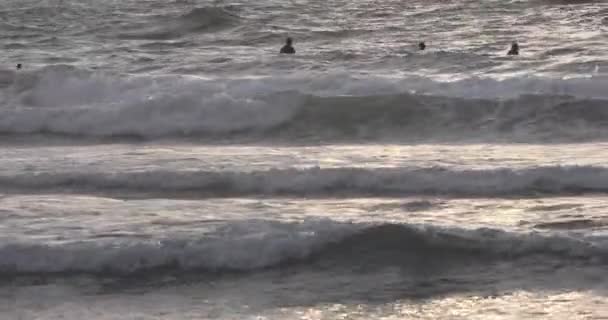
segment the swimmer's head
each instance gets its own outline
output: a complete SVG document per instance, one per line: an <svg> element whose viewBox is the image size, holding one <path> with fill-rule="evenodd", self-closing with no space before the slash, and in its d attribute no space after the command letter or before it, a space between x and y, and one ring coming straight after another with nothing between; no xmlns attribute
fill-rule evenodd
<svg viewBox="0 0 608 320"><path fill-rule="evenodd" d="M508 50L508 55L518 55L519 53L519 46L517 42L513 42L509 51Z"/></svg>
<svg viewBox="0 0 608 320"><path fill-rule="evenodd" d="M420 42L418 45L419 49L421 50L425 50L426 46L425 42Z"/></svg>

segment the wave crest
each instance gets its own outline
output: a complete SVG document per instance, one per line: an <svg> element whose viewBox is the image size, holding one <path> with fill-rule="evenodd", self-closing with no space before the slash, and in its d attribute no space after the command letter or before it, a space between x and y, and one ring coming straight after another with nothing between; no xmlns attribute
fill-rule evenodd
<svg viewBox="0 0 608 320"><path fill-rule="evenodd" d="M161 269L171 272L196 271L222 272L229 271L252 271L262 268L276 267L288 263L327 263L347 265L369 263L384 265L394 265L422 257L439 260L452 259L473 259L480 263L488 259L515 259L537 255L552 256L559 258L588 260L593 263L605 263L608 252L603 248L586 241L557 236L544 236L536 234L518 234L492 229L448 229L431 226L401 225L390 224L374 225L338 223L330 221L310 221L293 224L262 221L245 221L231 223L215 234L199 239L169 239L154 241L109 242L104 244L83 242L56 245L10 244L0 247L0 272L5 275L36 274L126 274L141 273Z"/></svg>
<svg viewBox="0 0 608 320"><path fill-rule="evenodd" d="M0 98L0 132L7 134L54 134L84 137L118 137L131 136L147 139L189 137L214 139L221 138L287 139L344 140L377 139L403 141L497 140L520 141L572 141L608 139L608 97L604 89L608 79L585 79L555 80L522 78L501 81L475 79L444 83L422 78L395 79L391 78L358 78L352 75L332 74L321 77L295 76L237 79L208 79L184 76L121 76L93 73L68 66L52 66L30 73L5 72L0 74L1 93Z"/></svg>
<svg viewBox="0 0 608 320"><path fill-rule="evenodd" d="M134 30L119 35L120 38L131 39L165 40L179 37L198 32L215 32L238 24L240 17L233 13L228 8L220 7L202 7L192 9L191 11L178 17L170 16L160 16L154 21L150 22L150 26L139 27Z"/></svg>
<svg viewBox="0 0 608 320"><path fill-rule="evenodd" d="M210 197L225 196L229 197L257 195L286 196L376 196L437 195L482 197L489 196L512 196L551 195L608 192L608 169L602 167L584 166L549 166L523 169L453 170L441 168L328 168L292 169L245 172L215 171L156 171L109 173L42 173L0 177L0 190L23 192L59 192L104 194L117 195L123 197L138 196L171 195L175 197Z"/></svg>

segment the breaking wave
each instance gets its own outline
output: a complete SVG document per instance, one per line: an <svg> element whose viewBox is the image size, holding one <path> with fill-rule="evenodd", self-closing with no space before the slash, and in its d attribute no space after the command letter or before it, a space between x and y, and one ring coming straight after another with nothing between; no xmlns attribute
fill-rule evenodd
<svg viewBox="0 0 608 320"><path fill-rule="evenodd" d="M198 239L124 240L110 240L103 242L82 242L47 245L37 244L5 244L0 247L0 273L6 275L35 274L132 274L162 269L169 272L196 271L220 272L237 271L252 271L263 268L270 268L292 263L305 264L318 262L352 266L356 264L371 263L378 265L391 265L411 263L420 258L440 261L466 259L481 263L489 259L516 259L538 255L555 257L559 259L576 259L593 263L605 263L608 256L606 248L595 243L562 236L545 236L533 233L521 234L492 229L449 229L432 226L384 224L379 225L340 223L326 220L295 223L285 223L261 221L249 221L229 223L213 234Z"/></svg>
<svg viewBox="0 0 608 320"><path fill-rule="evenodd" d="M608 79L598 77L579 79L514 78L501 81L489 79L473 79L450 82L440 82L424 78L359 77L346 74L334 74L231 79L210 79L188 76L139 76L98 74L59 64L29 73L0 72L0 132L4 134L50 134L80 137L135 137L146 139L189 137L205 139L245 137L259 139L307 139L336 140L385 139L400 141L442 140L448 141L465 139L523 141L599 140L608 138L608 94L605 89L608 84Z"/></svg>
<svg viewBox="0 0 608 320"><path fill-rule="evenodd" d="M290 169L246 172L218 171L153 171L109 173L105 172L34 173L0 177L0 190L7 192L53 192L105 194L122 197L144 197L149 196L201 198L207 197L267 196L385 196L436 195L482 197L527 196L591 193L608 193L608 169L603 167L583 166L548 166L522 169L457 170L438 167L432 168L331 168Z"/></svg>

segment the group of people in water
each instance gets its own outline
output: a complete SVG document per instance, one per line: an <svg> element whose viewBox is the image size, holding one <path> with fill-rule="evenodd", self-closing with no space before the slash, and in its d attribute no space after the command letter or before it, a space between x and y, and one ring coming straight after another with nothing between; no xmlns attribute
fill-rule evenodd
<svg viewBox="0 0 608 320"><path fill-rule="evenodd" d="M290 37L288 37L284 46L280 49L280 53L283 54L295 54L296 52L295 48L293 46L293 39ZM519 46L517 42L513 42L510 49L507 53L509 55L519 55ZM422 51L426 49L426 45L425 42L420 42L418 45L418 49ZM16 67L17 69L21 69L22 68L22 64L18 63Z"/></svg>
<svg viewBox="0 0 608 320"><path fill-rule="evenodd" d="M284 46L280 49L280 53L283 54L295 54L296 52L294 47L293 46L293 39L290 37L288 37ZM507 55L519 55L519 46L517 42L513 42L510 49L507 53ZM420 51L426 50L426 46L425 42L421 42L418 45Z"/></svg>

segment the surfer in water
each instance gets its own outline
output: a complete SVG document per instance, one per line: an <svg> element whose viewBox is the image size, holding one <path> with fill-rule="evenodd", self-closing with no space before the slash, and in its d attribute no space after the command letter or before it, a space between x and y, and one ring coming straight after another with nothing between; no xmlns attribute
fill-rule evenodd
<svg viewBox="0 0 608 320"><path fill-rule="evenodd" d="M22 68L22 64L20 63L16 65L16 69L18 69L18 70Z"/></svg>
<svg viewBox="0 0 608 320"><path fill-rule="evenodd" d="M284 46L281 48L280 53L283 54L294 54L296 53L294 48L292 45L292 38L288 37Z"/></svg>
<svg viewBox="0 0 608 320"><path fill-rule="evenodd" d="M425 42L421 42L418 44L419 50L421 50L422 51L426 49L426 45Z"/></svg>
<svg viewBox="0 0 608 320"><path fill-rule="evenodd" d="M513 42L510 49L507 54L510 55L519 55L519 46L517 42Z"/></svg>

